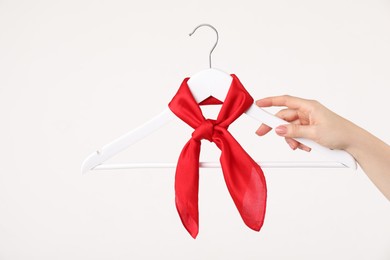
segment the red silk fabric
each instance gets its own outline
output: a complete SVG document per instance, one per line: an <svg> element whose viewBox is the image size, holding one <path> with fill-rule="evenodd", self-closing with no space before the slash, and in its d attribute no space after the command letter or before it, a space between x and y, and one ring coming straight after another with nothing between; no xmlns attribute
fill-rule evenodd
<svg viewBox="0 0 390 260"><path fill-rule="evenodd" d="M189 78L185 78L176 94L168 106L173 113L190 126L195 129L190 140L185 145L180 154L177 165L175 179L175 197L176 207L183 224L192 237L196 238L199 230L198 207L199 160L201 140L205 139L215 143L221 151L220 161L225 181L230 194L245 224L254 231L259 231L263 224L265 215L267 191L265 178L261 168L245 151L229 132L227 128L253 104L253 99L235 75L231 73L232 79L231 86L223 103L212 97L200 103L202 105L222 104L221 109L216 120L210 119L205 119L199 106L192 95L187 84Z"/></svg>

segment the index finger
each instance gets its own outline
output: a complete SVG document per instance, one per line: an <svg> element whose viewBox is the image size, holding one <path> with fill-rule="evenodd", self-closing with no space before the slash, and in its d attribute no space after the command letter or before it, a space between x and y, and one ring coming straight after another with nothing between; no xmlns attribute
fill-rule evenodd
<svg viewBox="0 0 390 260"><path fill-rule="evenodd" d="M260 107L282 106L286 106L286 107L294 109L298 109L300 108L308 102L309 102L309 100L287 95L284 95L280 96L276 96L264 98L256 101L256 105Z"/></svg>

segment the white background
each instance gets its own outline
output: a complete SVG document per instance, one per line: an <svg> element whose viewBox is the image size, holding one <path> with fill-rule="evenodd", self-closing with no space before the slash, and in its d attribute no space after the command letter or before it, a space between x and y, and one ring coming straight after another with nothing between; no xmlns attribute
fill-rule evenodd
<svg viewBox="0 0 390 260"><path fill-rule="evenodd" d="M255 99L273 95L288 94L317 100L389 143L388 103L390 82L390 2L385 0L275 1L213 1L207 0L185 1L174 0L158 1L0 1L0 259L355 259L390 259L390 204L360 169L355 172L348 169L265 169L269 192L266 220L259 234L244 225L226 189L220 169L202 169L200 183L200 234L194 241L181 224L174 205L174 169L98 171L82 177L80 167L85 157L107 143L143 123L164 109L185 77L208 67L208 53L215 40L215 33L208 28L200 28L192 38L187 35L200 23L212 23L220 32L220 42L213 55L213 66L237 75ZM110 161L176 161L181 148L191 134L191 128L176 120ZM292 152L281 138L272 133L261 138L253 134L259 124L244 115L230 129L255 160L316 159L301 151ZM219 152L212 144L204 143L202 159L217 160Z"/></svg>

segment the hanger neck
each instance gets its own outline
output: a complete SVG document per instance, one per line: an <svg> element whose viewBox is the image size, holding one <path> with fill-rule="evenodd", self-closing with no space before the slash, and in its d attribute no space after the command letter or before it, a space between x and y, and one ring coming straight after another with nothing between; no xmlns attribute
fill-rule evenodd
<svg viewBox="0 0 390 260"><path fill-rule="evenodd" d="M201 71L195 74L188 80L188 84L189 88L197 103L199 103L212 96L217 99L223 102L225 99L231 85L232 79L231 75L218 69L213 68L209 68Z"/></svg>

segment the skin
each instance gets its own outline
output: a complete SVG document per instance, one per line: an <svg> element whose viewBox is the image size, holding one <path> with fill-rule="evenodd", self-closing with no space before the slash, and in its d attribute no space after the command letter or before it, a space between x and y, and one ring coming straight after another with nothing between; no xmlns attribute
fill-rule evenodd
<svg viewBox="0 0 390 260"><path fill-rule="evenodd" d="M310 148L292 139L299 137L310 139L328 148L345 150L352 155L370 179L384 195L390 201L390 146L370 133L358 126L333 112L315 100L309 100L291 96L286 95L264 98L255 102L260 107L282 106L287 108L281 109L276 115L292 124L279 126L274 130L278 135L284 137L286 141L293 150L298 148L309 152ZM262 124L255 133L261 136L267 134L272 128Z"/></svg>

